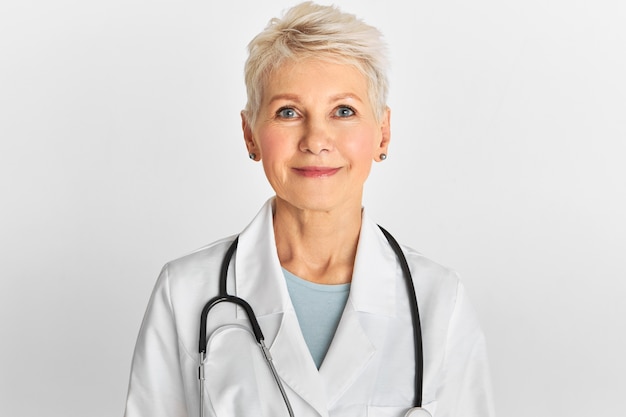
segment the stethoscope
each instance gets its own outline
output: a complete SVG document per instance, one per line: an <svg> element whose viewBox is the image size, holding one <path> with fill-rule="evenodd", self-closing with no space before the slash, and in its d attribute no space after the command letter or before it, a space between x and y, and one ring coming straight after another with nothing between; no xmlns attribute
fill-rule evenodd
<svg viewBox="0 0 626 417"><path fill-rule="evenodd" d="M238 236L232 243L225 254L221 266L219 288L219 294L207 302L202 311L200 321L199 352L200 410L200 417L204 417L204 406L203 399L205 375L203 365L206 359L207 337L206 327L208 314L213 307L223 302L227 302L236 304L243 308L250 322L252 331L284 401L290 417L294 417L293 410L283 385L275 369L271 355L264 341L264 337L256 317L250 305L244 299L227 294L227 274L229 266L238 244ZM398 243L389 232L379 226L399 260L407 288L411 309L413 328L415 367L415 388L414 405L406 412L405 417L431 417L430 413L422 407L423 361L421 326L418 305L411 273L405 256Z"/></svg>

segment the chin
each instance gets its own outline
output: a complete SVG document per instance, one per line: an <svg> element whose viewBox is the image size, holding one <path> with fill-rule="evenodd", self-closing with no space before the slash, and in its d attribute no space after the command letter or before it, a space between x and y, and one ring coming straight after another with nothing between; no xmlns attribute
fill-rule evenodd
<svg viewBox="0 0 626 417"><path fill-rule="evenodd" d="M315 195L286 196L277 195L277 200L281 200L279 204L283 204L304 211L329 212L340 209L343 210L347 210L353 205L360 210L362 204L360 198L350 198L324 195L320 193L315 193Z"/></svg>

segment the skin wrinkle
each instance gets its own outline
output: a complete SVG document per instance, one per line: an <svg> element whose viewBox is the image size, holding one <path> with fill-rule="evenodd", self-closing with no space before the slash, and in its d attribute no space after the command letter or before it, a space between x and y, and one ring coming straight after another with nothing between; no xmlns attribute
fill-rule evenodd
<svg viewBox="0 0 626 417"><path fill-rule="evenodd" d="M334 284L350 282L360 230L363 187L370 171L372 160L379 160L380 153L386 153L390 137L389 109L382 118L378 118L370 100L368 79L354 66L320 60L309 59L288 62L278 67L263 88L264 95L257 120L253 128L242 111L242 124L246 146L263 164L266 175L276 194L276 207L274 225L278 255L282 266L298 276L314 282ZM329 172L317 175L318 171Z"/></svg>

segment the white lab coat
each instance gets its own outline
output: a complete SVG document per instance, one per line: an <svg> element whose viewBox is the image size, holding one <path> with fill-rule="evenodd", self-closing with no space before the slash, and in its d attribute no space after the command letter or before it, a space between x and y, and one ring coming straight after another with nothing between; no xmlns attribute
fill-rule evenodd
<svg viewBox="0 0 626 417"><path fill-rule="evenodd" d="M403 276L396 256L378 227L364 213L349 297L334 338L319 371L314 364L300 330L277 255L272 222L272 203L270 199L240 236L238 248L229 270L228 291L248 301L257 316L296 417L402 417L414 398L414 354L410 308ZM142 324L133 359L125 417L194 417L199 415L198 348L200 312L206 302L217 294L220 265L232 237L214 243L165 265L155 287ZM403 246L412 271L420 310L424 351L424 377L423 406L436 417L489 417L494 415L484 338L456 274ZM209 313L205 392L205 415L221 417L279 417L288 415L284 402L253 337L248 330L248 321L242 308L223 302Z"/></svg>

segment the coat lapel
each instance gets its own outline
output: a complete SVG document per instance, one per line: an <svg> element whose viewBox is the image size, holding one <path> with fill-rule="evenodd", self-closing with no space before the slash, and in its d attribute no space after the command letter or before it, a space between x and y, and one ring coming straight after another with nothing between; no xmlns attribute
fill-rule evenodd
<svg viewBox="0 0 626 417"><path fill-rule="evenodd" d="M326 387L314 363L300 329L295 313L291 311L284 314L280 329L270 349L276 369L282 380L305 401L314 408L321 417L328 417Z"/></svg>
<svg viewBox="0 0 626 417"><path fill-rule="evenodd" d="M358 377L373 355L376 350L362 326L359 320L359 313L354 310L353 306L347 305L328 351L320 368L320 374L327 392L327 407L332 406Z"/></svg>
<svg viewBox="0 0 626 417"><path fill-rule="evenodd" d="M377 321L395 315L395 305L396 283L394 272L397 264L395 256L377 226L363 212L363 219L348 302L344 310L341 320L327 354L320 369L320 373L328 393L328 407L332 406L356 380L376 352L376 341L380 336L372 324L372 320Z"/></svg>
<svg viewBox="0 0 626 417"><path fill-rule="evenodd" d="M291 302L277 254L273 228L273 215L272 204L273 200L269 200L250 224L240 235L235 261L235 288L229 291L248 301L257 316L278 373L285 384L313 408L322 417L328 417L326 394L323 382L306 345ZM239 317L245 317L242 309L237 313Z"/></svg>
<svg viewBox="0 0 626 417"><path fill-rule="evenodd" d="M279 375L286 385L314 409L321 417L327 417L329 409L358 377L376 352L376 338L380 336L373 331L369 323L372 317L381 318L395 316L396 272L398 266L395 255L377 226L363 214L363 218L349 298L329 350L319 371L316 368L300 329L288 292L277 254L273 228L273 200L269 200L250 224L240 235L235 265L235 283L229 282L229 292L243 298L250 304L258 318ZM237 313L238 317L245 317L242 310Z"/></svg>

